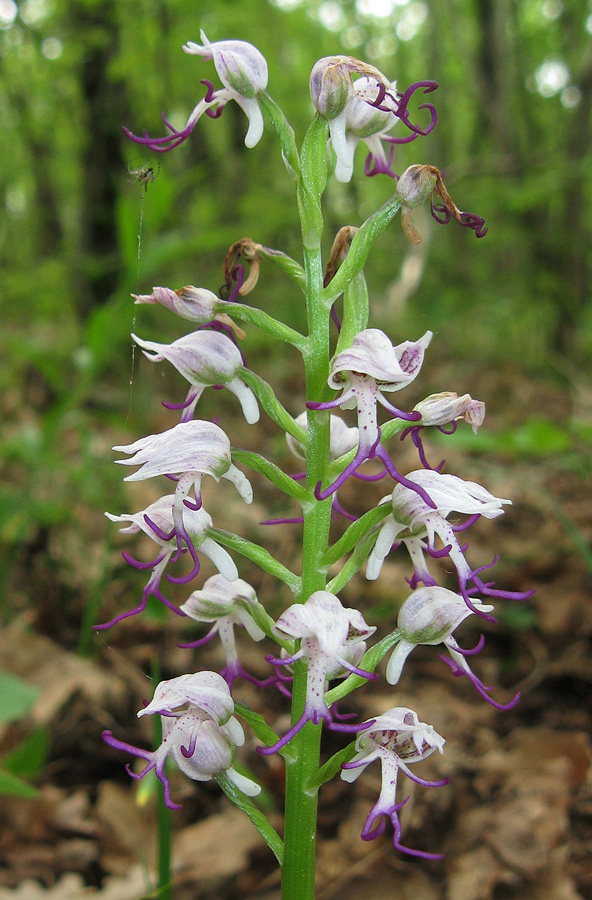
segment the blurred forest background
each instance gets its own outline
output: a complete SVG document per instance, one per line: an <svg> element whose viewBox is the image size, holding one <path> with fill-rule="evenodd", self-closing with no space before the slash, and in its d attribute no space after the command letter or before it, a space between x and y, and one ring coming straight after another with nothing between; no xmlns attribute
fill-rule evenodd
<svg viewBox="0 0 592 900"><path fill-rule="evenodd" d="M299 231L293 193L269 122L257 148L244 148L245 117L233 103L216 122L205 118L183 146L157 158L124 138L122 127L162 135L161 110L179 128L203 93L200 78L215 79L213 65L182 53L181 45L204 30L211 41L234 38L253 42L269 60L269 91L287 113L300 142L312 114L307 78L316 59L345 52L374 64L403 88L415 80L435 79L441 87L431 96L439 121L431 135L396 149L395 171L417 162L439 166L455 204L484 217L489 234L477 241L471 231L417 216L424 243L411 246L396 221L382 236L366 267L373 307L371 325L384 329L395 343L434 330L421 391L469 390L489 407L485 425L478 437L455 436L453 454L473 462L456 473L517 494L512 587L525 589L569 572L571 581L546 594L538 611L513 607L506 620L515 633L534 632L548 659L554 640L565 654L575 633L586 643L592 630L589 602L592 516L589 492L592 425L592 177L592 0L214 0L0 0L0 171L1 435L0 524L2 615L6 633L0 646L1 692L20 701L0 700L2 770L9 806L1 821L21 843L0 839L0 884L11 890L27 875L68 898L60 878L71 869L96 887L109 869L101 854L87 864L57 863L55 851L40 861L38 846L55 847L49 824L28 857L25 821L41 820L39 793L18 797L21 780L61 791L61 802L113 771L113 760L98 743L106 719L87 713L94 689L76 665L113 666L120 681L141 628L150 631L133 664L147 672L158 637L157 609L145 623L97 640L90 626L121 610L138 589L137 576L120 561L118 536L101 515L131 508L110 448L172 424L158 402L184 391L173 376L132 357L130 330L152 340L172 340L185 330L159 309L133 306L129 293L194 284L218 292L227 247L244 236L299 257ZM359 149L352 184L330 182L326 197L326 251L342 224L358 225L394 192L391 178L363 178L364 152ZM249 366L277 385L292 413L301 411L289 397L301 390L282 350L251 330L245 344ZM252 302L302 329L303 311L288 282L265 266ZM578 711L558 728L587 730L592 703L572 670L558 674L552 701ZM530 895L524 885L544 869L520 876L515 893L496 894L496 879L475 898L520 896L556 900L558 887ZM592 896L592 871L583 862L564 900ZM144 193L126 171L153 164L157 176ZM78 689L85 697L84 727L63 712ZM218 395L203 398L205 419L234 403ZM70 687L46 697L52 676L59 684L66 670L74 673ZM461 893L409 893L409 897L473 897L465 882ZM41 676L34 663L49 653L51 643L54 665ZM172 677L179 656L167 643L166 675ZM231 897L236 888L221 876L216 897ZM280 458L284 441L266 424ZM131 712L139 707L135 696L118 704ZM35 705L34 726L23 713ZM532 709L532 725L547 722ZM563 618L557 604L570 595ZM244 897L256 881L240 883Z"/></svg>

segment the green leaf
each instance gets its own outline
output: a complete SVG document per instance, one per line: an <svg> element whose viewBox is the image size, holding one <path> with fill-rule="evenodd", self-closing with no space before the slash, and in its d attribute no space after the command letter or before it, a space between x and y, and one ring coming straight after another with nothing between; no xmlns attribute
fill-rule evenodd
<svg viewBox="0 0 592 900"><path fill-rule="evenodd" d="M30 735L8 754L3 757L2 763L5 770L16 776L35 777L40 771L46 760L50 742L49 731L45 728L37 728Z"/></svg>
<svg viewBox="0 0 592 900"><path fill-rule="evenodd" d="M247 722L254 733L266 746L273 746L279 739L275 733L267 723L262 715L254 711L242 702L234 701L234 708L235 714L239 716Z"/></svg>
<svg viewBox="0 0 592 900"><path fill-rule="evenodd" d="M34 704L40 693L40 689L8 673L0 671L0 723L14 721L26 715Z"/></svg>
<svg viewBox="0 0 592 900"><path fill-rule="evenodd" d="M300 504L305 505L314 503L314 496L298 482L285 473L276 465L257 453L236 448L232 453L232 460L246 465L263 475L284 493L297 500Z"/></svg>
<svg viewBox="0 0 592 900"><path fill-rule="evenodd" d="M302 353L308 352L308 339L299 332L261 310L241 303L221 303L217 308L217 312L231 313L233 317L249 323L257 327L270 336L285 343L288 343L297 348Z"/></svg>
<svg viewBox="0 0 592 900"><path fill-rule="evenodd" d="M392 511L392 504L384 503L367 512L356 521L351 524L339 540L329 548L319 561L319 565L326 566L332 565L348 552Z"/></svg>
<svg viewBox="0 0 592 900"><path fill-rule="evenodd" d="M220 544L239 553L254 562L264 571L277 578L284 583L296 594L301 590L301 579L293 573L277 560L264 548L257 544L232 533L214 528L210 528L207 535Z"/></svg>
<svg viewBox="0 0 592 900"><path fill-rule="evenodd" d="M246 795L232 782L226 772L216 776L216 780L228 798L245 813L275 855L280 865L283 861L283 842L262 811L257 808L251 798Z"/></svg>
<svg viewBox="0 0 592 900"><path fill-rule="evenodd" d="M240 372L242 380L253 390L265 412L281 429L289 433L300 443L306 446L308 438L306 430L298 424L277 399L273 390L267 382L251 370L244 369Z"/></svg>
<svg viewBox="0 0 592 900"><path fill-rule="evenodd" d="M352 743L331 757L323 766L318 769L317 773L308 780L306 784L305 791L318 790L321 785L331 780L337 774L341 771L342 764L350 761L355 754L355 742Z"/></svg>
<svg viewBox="0 0 592 900"><path fill-rule="evenodd" d="M377 666L384 656L400 639L400 633L397 628L373 647L366 652L359 663L359 668L363 669L369 672L374 672ZM352 674L340 684L328 691L325 695L325 701L328 706L341 699L359 687L368 684L368 680L357 675Z"/></svg>
<svg viewBox="0 0 592 900"><path fill-rule="evenodd" d="M0 769L0 795L7 795L16 796L24 798L36 798L39 794L38 790L12 773L4 771Z"/></svg>

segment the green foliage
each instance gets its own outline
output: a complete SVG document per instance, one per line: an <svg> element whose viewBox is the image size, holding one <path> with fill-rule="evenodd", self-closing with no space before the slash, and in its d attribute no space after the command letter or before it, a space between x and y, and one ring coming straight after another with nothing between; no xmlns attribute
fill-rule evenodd
<svg viewBox="0 0 592 900"><path fill-rule="evenodd" d="M0 762L0 795L8 795L26 798L37 797L38 791L23 778L34 778L39 772L45 761L49 746L49 737L46 729L38 728L9 753L4 755ZM7 673L0 671L0 723L14 722L26 716L37 699L40 692L38 688L29 684L23 680Z"/></svg>
<svg viewBox="0 0 592 900"><path fill-rule="evenodd" d="M27 714L39 695L39 689L16 677L0 670L0 723L16 721Z"/></svg>

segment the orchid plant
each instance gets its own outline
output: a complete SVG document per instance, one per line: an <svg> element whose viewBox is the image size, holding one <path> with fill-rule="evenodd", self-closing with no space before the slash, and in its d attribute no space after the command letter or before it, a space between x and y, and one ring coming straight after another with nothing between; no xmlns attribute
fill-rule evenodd
<svg viewBox="0 0 592 900"><path fill-rule="evenodd" d="M396 850L431 860L439 857L438 849L414 849L401 843L399 772L429 788L446 782L425 780L409 768L444 747L444 738L392 695L392 706L359 723L336 705L354 690L374 684L387 654L386 681L395 687L414 646L443 644L450 656L442 659L499 710L514 706L520 695L504 704L494 699L467 662L482 646L464 650L452 634L470 616L494 621L492 600L521 600L530 595L501 589L480 577L493 563L471 564L457 536L481 518L498 518L509 501L428 463L421 436L427 427L450 433L464 420L476 432L485 417L484 403L450 392L434 393L409 410L386 399L418 378L433 334L397 342L369 324L371 312L363 266L377 238L399 214L408 239L421 240L412 220L413 209L429 200L437 222L456 221L484 237L483 219L459 210L451 200L436 167L414 164L398 177L392 170L395 146L429 134L438 119L433 104L423 102L413 115L409 107L417 93L430 94L438 87L432 80L419 82L402 91L375 67L347 55L320 59L312 69L310 88L315 114L299 150L289 121L267 91L267 62L255 47L242 41L210 42L202 32L202 44L186 43L185 52L213 61L222 88L204 80L205 93L180 131L163 118L168 133L161 137L126 135L153 152L168 152L189 138L201 116L217 117L234 100L248 117L247 148L259 143L267 116L276 132L287 171L294 184L302 234L302 263L246 237L232 245L223 265L226 286L220 297L204 287L156 288L148 295L134 295L137 304L159 304L197 328L168 345L132 335L149 360L170 362L190 385L185 401L166 406L181 419L166 431L114 449L125 455L116 462L136 468L125 481L167 477L175 485L145 509L126 515L106 514L128 534L141 532L156 544L157 556L143 563L124 553L126 561L149 574L140 604L97 628L106 628L143 610L152 594L174 613L209 627L206 635L182 646L197 647L218 636L227 660L222 672L199 671L161 682L139 715L161 716L163 738L155 751L133 746L104 731L104 742L146 763L138 778L153 770L162 783L166 805L177 809L165 763L171 759L186 776L197 781L215 779L234 803L244 810L281 863L283 900L313 899L318 788L336 775L351 783L376 759L382 764L382 789L361 830L363 840L376 839L390 823ZM219 527L202 505L202 478L231 481L245 504L254 496L245 470L258 472L301 514L273 522L302 522L302 557L293 569L260 545ZM393 195L359 227L342 227L324 264L322 197L329 178L350 181L360 141L368 147L365 175L384 174L395 180ZM220 424L194 417L201 396L208 387L225 387L234 394L249 426L257 424L261 408L283 433L305 471L291 475L257 452L236 448ZM385 559L404 547L412 563L407 596L388 636L371 645L376 628L337 596L364 568L367 580L378 578ZM298 350L303 361L303 410L287 411L264 380L247 367L239 345L244 333L238 321ZM246 740L239 718L254 731L262 755L282 754L285 761L285 823L281 839L253 800L260 786L234 768L236 753ZM256 287L262 264L277 264L303 297L307 328L301 332L243 301ZM291 701L291 727L277 736L262 715L239 701L234 690L242 678ZM383 501L359 517L343 510L337 494L347 481L382 478L389 487ZM255 588L239 577L241 556L276 578L286 606L275 622L258 598ZM268 655L269 677L257 679L240 663L234 633L238 626ZM418 452L418 467L407 474L397 468L389 441L409 435ZM451 561L458 583L439 586L428 562L445 557ZM325 729L341 734L344 748L320 765L321 741ZM180 608L165 596L162 578L191 587ZM207 555L219 572L200 585L200 559ZM172 574L184 559L190 564L186 575ZM333 518L345 523L336 539L332 529ZM339 414L355 409L355 426ZM378 404L386 411L387 421L379 425Z"/></svg>

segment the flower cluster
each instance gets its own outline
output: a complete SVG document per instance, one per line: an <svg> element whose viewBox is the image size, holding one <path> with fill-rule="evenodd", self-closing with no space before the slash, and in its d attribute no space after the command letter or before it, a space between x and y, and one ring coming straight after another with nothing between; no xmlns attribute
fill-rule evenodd
<svg viewBox="0 0 592 900"><path fill-rule="evenodd" d="M257 794L260 787L233 768L235 751L246 739L235 713L249 722L262 744L256 748L264 758L280 751L289 762L285 842L302 826L291 803L309 804L328 771L351 783L374 761L380 760L383 785L362 829L362 839L373 840L391 823L397 850L433 860L440 855L403 846L399 813L406 800L397 799L398 772L426 788L447 783L419 778L410 768L444 747L444 738L409 708L399 706L361 722L346 722L357 714L337 712L336 701L379 677L376 671L387 652L386 681L394 689L413 650L419 644L445 647L444 662L498 710L512 709L520 694L504 704L496 701L468 662L484 645L465 650L453 635L466 619L495 621L493 600L522 600L530 594L499 589L482 575L498 560L477 566L468 562L468 546L458 538L481 518L499 518L511 501L495 496L482 486L430 465L423 441L427 428L450 434L462 421L476 433L484 421L485 404L469 395L443 391L412 404L394 405L388 395L404 391L420 374L433 334L394 343L384 331L369 326L370 310L363 269L372 242L399 211L404 230L412 241L421 240L412 222L413 210L428 200L438 221L456 220L484 236L483 219L460 211L451 200L436 167L412 164L399 178L392 170L394 147L430 134L438 119L432 103L418 105L427 121L420 127L409 109L417 93L430 94L438 85L431 81L416 82L403 92L377 68L347 55L323 58L311 70L310 93L316 114L300 158L291 128L267 92L267 63L255 47L238 39L211 43L201 31L202 44L186 43L184 52L213 61L222 88L205 81L206 92L180 131L163 119L170 133L159 138L127 136L157 152L167 152L186 140L203 114L215 119L232 99L248 116L247 148L258 144L266 111L279 135L283 156L297 183L305 266L246 237L232 245L223 262L225 288L218 297L204 287L154 287L151 294L133 295L137 304L159 304L197 328L167 345L131 335L151 362L168 361L190 386L184 400L163 405L181 417L171 428L113 448L124 455L116 463L137 468L125 482L165 477L175 486L137 513L107 516L127 535L141 534L157 545L156 557L145 563L123 553L130 566L150 572L139 605L96 627L104 629L144 610L151 595L184 619L183 626L207 626L207 632L178 646L197 649L218 635L226 663L219 674L206 670L162 682L138 716L159 714L163 738L157 750L143 750L103 732L106 744L145 760L139 779L153 769L163 786L166 805L176 809L165 764L170 759L194 781L216 780L247 813L276 853L280 839L247 798ZM302 573L298 575L263 547L229 531L219 531L202 501L202 480L231 481L243 502L253 502L252 484L240 467L246 466L299 505L301 515L265 523L303 523ZM394 195L364 225L340 229L322 279L319 161L343 183L352 179L356 147L367 146L366 175L386 174L398 180ZM303 463L304 471L291 475L256 451L235 449L219 422L193 417L204 391L224 387L234 395L249 426L258 423L261 409L285 435L290 449ZM376 630L357 609L344 606L337 595L364 566L367 580L377 580L389 555L403 548L410 559L409 593L384 641L368 647ZM306 377L305 411L294 416L282 405L269 384L247 367L238 341L246 336L237 319L301 351ZM309 334L304 335L253 306L235 302L255 289L263 260L277 264L305 292ZM240 680L293 697L291 725L278 737L259 714L234 701L235 683ZM275 578L295 596L274 621L251 584L242 579L232 550ZM359 518L343 509L336 493L353 478L370 481L386 478L388 494ZM355 735L354 743L312 774L311 733L320 738L320 728ZM278 649L265 657L271 675L259 679L244 668L236 637L239 629L254 642L273 641ZM198 576L204 555L218 571L177 605L165 595L161 581L186 586ZM401 472L388 441L408 437L417 451L418 463ZM448 559L455 583L439 585L432 560ZM344 534L331 543L331 516L350 520ZM221 494L206 503L215 518L223 501ZM340 334L331 351L331 316ZM342 322L334 306L343 297ZM185 558L187 572L172 574ZM351 410L351 424L339 412ZM247 280L241 258L250 265Z"/></svg>

